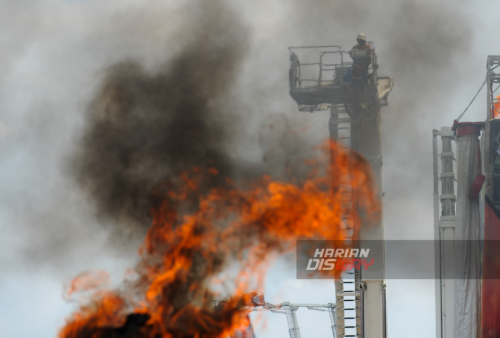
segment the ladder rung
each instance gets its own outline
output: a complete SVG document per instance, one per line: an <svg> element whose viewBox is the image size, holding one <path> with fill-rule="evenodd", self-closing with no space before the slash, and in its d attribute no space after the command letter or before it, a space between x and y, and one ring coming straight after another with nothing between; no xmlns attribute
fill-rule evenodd
<svg viewBox="0 0 500 338"><path fill-rule="evenodd" d="M351 302L359 302L362 300L358 298L354 299L343 299L342 297L338 297L337 299L338 301Z"/></svg>
<svg viewBox="0 0 500 338"><path fill-rule="evenodd" d="M359 296L360 294L360 292L358 291L339 291L335 293L338 295L336 296Z"/></svg>
<svg viewBox="0 0 500 338"><path fill-rule="evenodd" d="M354 297L351 299L343 299L346 301L356 301L360 300L360 296L348 295L337 295L336 297L340 299L342 298L340 297Z"/></svg>
<svg viewBox="0 0 500 338"><path fill-rule="evenodd" d="M343 328L343 329L347 328L351 328L353 329L362 327L358 325L354 326L336 326L339 328Z"/></svg>
<svg viewBox="0 0 500 338"><path fill-rule="evenodd" d="M349 123L356 122L356 120L355 119L345 118L339 118L336 120L330 121L329 124L336 125L334 124L338 124Z"/></svg>

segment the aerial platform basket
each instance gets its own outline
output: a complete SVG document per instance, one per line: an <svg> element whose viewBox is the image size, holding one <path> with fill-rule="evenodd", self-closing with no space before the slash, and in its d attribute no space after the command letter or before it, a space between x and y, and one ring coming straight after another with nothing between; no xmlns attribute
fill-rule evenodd
<svg viewBox="0 0 500 338"><path fill-rule="evenodd" d="M393 87L393 77L379 77L377 73L377 57L374 50L355 51L352 56L357 64L366 64L368 71L368 75L361 84L353 81L353 62L348 52L341 50L340 46L302 46L302 47L289 47L291 64L289 73L290 89L290 95L297 103L300 111L314 111L327 109L334 105L373 104L375 101L377 106L387 106L389 94ZM304 56L319 58L317 62L300 63L298 55L299 51Z"/></svg>

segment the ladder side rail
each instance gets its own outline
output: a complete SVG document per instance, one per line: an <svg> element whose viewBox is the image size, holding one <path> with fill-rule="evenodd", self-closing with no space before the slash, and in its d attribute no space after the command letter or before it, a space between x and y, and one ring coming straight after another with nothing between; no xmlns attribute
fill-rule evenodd
<svg viewBox="0 0 500 338"><path fill-rule="evenodd" d="M282 303L281 307L284 308L284 309L287 319L289 330L290 338L301 338L300 329L298 323L297 317L296 316L296 312L298 309L298 307L293 306L289 303L288 302L286 303ZM274 311L277 312L279 311Z"/></svg>
<svg viewBox="0 0 500 338"><path fill-rule="evenodd" d="M439 188L438 165L438 151L437 136L441 136L439 130L433 130L433 178L434 188L433 197L434 219L435 241L439 241L435 247L437 259L435 261L437 265L436 269L439 273L438 280L437 278L435 283L436 319L436 338L444 338L443 330L444 328L442 317L442 275L442 271L441 266L442 262L441 253L441 232L439 228L439 215L440 211L439 202Z"/></svg>
<svg viewBox="0 0 500 338"><path fill-rule="evenodd" d="M454 158L452 144L455 139L454 132L448 127L442 127L440 131L440 136L442 141L441 150L442 148L441 159L441 173L440 177L441 183L441 194L439 198L441 201L441 211L439 223L439 238L440 254L439 258L440 272L440 297L442 333L442 338L452 338L454 334L453 320L454 316L453 280L446 280L449 270L453 265L453 258L450 254L449 250L445 250L442 246L455 236L450 237L450 231L454 234L454 222L456 210L455 201L456 203L455 186L455 174L453 162Z"/></svg>
<svg viewBox="0 0 500 338"><path fill-rule="evenodd" d="M333 338L337 338L337 328L336 311L336 307L334 304L330 303L329 302L329 306L328 310L330 318L332 331L333 335Z"/></svg>

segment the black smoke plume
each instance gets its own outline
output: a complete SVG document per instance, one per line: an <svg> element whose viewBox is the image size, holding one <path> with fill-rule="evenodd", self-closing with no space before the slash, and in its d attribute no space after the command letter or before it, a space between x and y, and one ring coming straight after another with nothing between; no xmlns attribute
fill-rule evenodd
<svg viewBox="0 0 500 338"><path fill-rule="evenodd" d="M170 181L184 171L199 167L216 169L220 175L214 175L213 182L206 182L207 187L222 183L219 177L233 177L233 172L237 166L231 159L228 146L236 142L233 131L238 125L237 115L227 111L224 103L230 100L231 89L245 55L248 37L247 30L226 7L217 1L200 6L204 9L200 18L198 35L185 38L189 41L181 51L157 70L147 71L138 62L124 61L114 65L108 69L99 90L88 111L88 123L81 142L81 148L74 160L74 167L78 180L97 207L98 215L120 225L118 232L126 232L139 226L150 226L149 210L154 202L151 192L158 188L158 183Z"/></svg>

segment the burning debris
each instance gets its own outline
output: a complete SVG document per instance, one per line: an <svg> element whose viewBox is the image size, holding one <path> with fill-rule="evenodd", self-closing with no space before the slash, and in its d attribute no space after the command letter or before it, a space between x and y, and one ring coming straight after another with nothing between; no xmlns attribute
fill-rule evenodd
<svg viewBox="0 0 500 338"><path fill-rule="evenodd" d="M367 161L332 143L324 147L324 158L310 164L311 172L303 182L289 183L274 181L267 175L251 183L249 188L242 188L219 173L214 167L196 168L181 174L177 182L170 181L154 190L162 199L152 210L153 222L140 251L140 261L136 267L136 278L128 281L119 290L98 292L74 314L60 333L60 338L106 336L109 327L133 327L135 331L138 326L130 313L150 317L140 328L140 336L149 337L224 337L243 325L245 307L251 300L248 291L262 286L267 258L270 253L284 253L294 249L296 238L343 238L341 204L342 192L331 185L331 168L341 169L349 163L353 180L352 188L357 190L365 199L358 201L358 219L362 213L373 218L378 208L377 199ZM229 283L222 283L234 296L215 312L211 304L217 295L212 286L221 284L220 276L231 262L237 262L240 269L238 275ZM206 189L206 182L214 182L217 176L222 184ZM330 147L335 150L330 169L328 165Z"/></svg>

